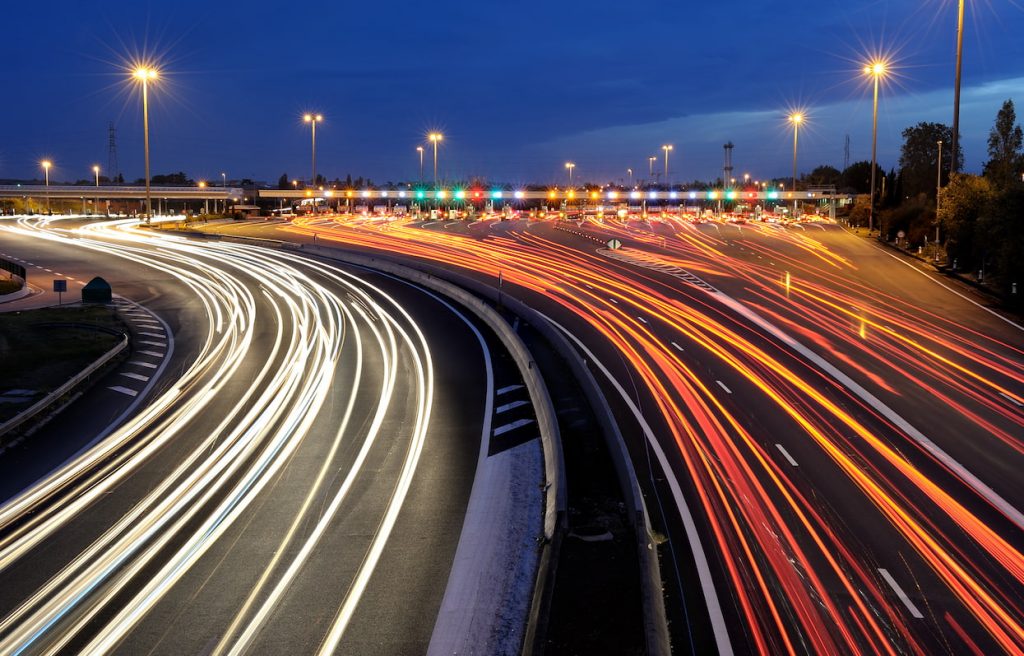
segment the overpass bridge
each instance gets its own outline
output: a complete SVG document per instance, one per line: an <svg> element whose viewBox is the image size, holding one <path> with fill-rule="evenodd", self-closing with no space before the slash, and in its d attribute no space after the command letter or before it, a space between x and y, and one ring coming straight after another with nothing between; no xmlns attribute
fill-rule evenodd
<svg viewBox="0 0 1024 656"><path fill-rule="evenodd" d="M19 185L0 185L0 197L14 198L53 199L145 200L147 190L142 186L40 185ZM151 186L150 194L153 199L161 198L167 200L220 200L237 201L243 198L244 190L240 188L205 186L187 187Z"/></svg>
<svg viewBox="0 0 1024 656"><path fill-rule="evenodd" d="M298 201L312 199L329 203L336 202L365 203L369 202L407 204L423 202L506 202L525 201L622 203L626 202L667 204L700 204L719 201L741 203L772 202L776 203L803 202L829 202L850 198L849 194L841 194L830 188L814 188L796 191L769 189L760 190L723 188L696 190L651 189L640 190L555 187L544 189L484 189L455 187L429 188L412 188L327 190L317 189L259 189L259 198Z"/></svg>

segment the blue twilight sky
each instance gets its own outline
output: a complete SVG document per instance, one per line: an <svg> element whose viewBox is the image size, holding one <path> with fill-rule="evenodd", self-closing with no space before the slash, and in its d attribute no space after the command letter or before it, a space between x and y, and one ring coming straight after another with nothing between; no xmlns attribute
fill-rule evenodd
<svg viewBox="0 0 1024 656"><path fill-rule="evenodd" d="M310 134L300 117L305 110L321 111L326 121L317 129L318 171L328 176L369 176L376 182L419 178L416 148L434 128L446 136L439 153L441 176L456 179L477 175L508 182L563 182L567 160L576 162L576 180L608 181L649 175L648 156L660 155L654 170L663 170L660 145L673 143L669 170L674 181L720 176L724 141L734 142L734 171L758 177L789 176L793 136L784 119L788 107L806 107L810 121L800 134L800 170L827 163L842 168L845 136L850 135L850 161L870 158L871 97L859 68L871 52L892 55L897 74L881 90L878 161L887 168L897 164L901 129L923 120L951 123L956 15L956 0L825 0L782 3L759 0L710 2L571 0L328 2L315 3L208 1L122 2L57 0L5 4L1 42L0 179L40 176L38 161L53 159L53 180L89 178L93 163L108 168L108 123L116 123L119 168L128 180L142 176L142 103L124 71L132 59L151 55L159 61L164 77L151 88L152 172L184 171L196 179L243 178L310 177ZM1002 100L1013 97L1024 117L1024 0L968 0L961 127L967 170L979 170L986 157L985 140ZM427 144L426 177L432 176Z"/></svg>

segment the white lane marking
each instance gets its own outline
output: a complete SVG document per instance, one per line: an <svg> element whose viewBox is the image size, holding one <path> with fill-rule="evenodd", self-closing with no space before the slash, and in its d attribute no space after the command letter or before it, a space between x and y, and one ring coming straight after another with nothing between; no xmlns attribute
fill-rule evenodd
<svg viewBox="0 0 1024 656"><path fill-rule="evenodd" d="M130 361L129 364L154 369L156 369L158 365L150 363L139 361Z"/></svg>
<svg viewBox="0 0 1024 656"><path fill-rule="evenodd" d="M517 315L513 320L512 328L513 332L517 332L520 323L520 319Z"/></svg>
<svg viewBox="0 0 1024 656"><path fill-rule="evenodd" d="M534 419L519 419L519 420L506 424L494 429L493 434L496 437L508 432L529 424L534 423Z"/></svg>
<svg viewBox="0 0 1024 656"><path fill-rule="evenodd" d="M716 383L727 393L732 394L731 390L721 381L716 379Z"/></svg>
<svg viewBox="0 0 1024 656"><path fill-rule="evenodd" d="M522 384L516 384L515 385L511 385L498 389L495 395L500 396L513 391L524 388Z"/></svg>
<svg viewBox="0 0 1024 656"><path fill-rule="evenodd" d="M799 466L798 464L788 452L781 444L776 444L777 449L778 449L791 465L795 467Z"/></svg>
<svg viewBox="0 0 1024 656"><path fill-rule="evenodd" d="M160 338L164 337L163 333L156 333L152 332L140 331L139 334L143 336L154 337L160 337Z"/></svg>
<svg viewBox="0 0 1024 656"><path fill-rule="evenodd" d="M148 350L146 351L139 351L139 354L143 355L147 355L155 357L163 357L164 353L163 352L153 351Z"/></svg>
<svg viewBox="0 0 1024 656"><path fill-rule="evenodd" d="M684 348L674 341L672 341L671 344L675 349L681 352L685 351L684 350Z"/></svg>
<svg viewBox="0 0 1024 656"><path fill-rule="evenodd" d="M166 347L166 342L161 341L145 340L139 340L139 343L151 346Z"/></svg>
<svg viewBox="0 0 1024 656"><path fill-rule="evenodd" d="M523 400L518 400L498 407L495 409L495 413L498 414L506 412L515 408L525 406L523 405L528 405L528 402Z"/></svg>
<svg viewBox="0 0 1024 656"><path fill-rule="evenodd" d="M134 390L121 386L111 386L107 389L124 394L133 397L137 396L138 392Z"/></svg>
<svg viewBox="0 0 1024 656"><path fill-rule="evenodd" d="M718 653L722 656L730 656L734 654L725 619L713 580L709 563L692 513L686 501L677 478L665 452L649 424L630 395L594 353L579 339L566 328L548 316L541 314L544 318L557 328L568 338L597 366L625 403L643 431L646 439L655 455L670 490L683 524L692 557L696 566L701 590L710 619Z"/></svg>
<svg viewBox="0 0 1024 656"><path fill-rule="evenodd" d="M923 619L923 615L909 598L889 572L883 568L879 568L878 571L894 591L902 602L907 608L913 617L919 619Z"/></svg>
<svg viewBox="0 0 1024 656"><path fill-rule="evenodd" d="M646 324L648 323L643 317L639 316L637 316L637 318L641 323Z"/></svg>
<svg viewBox="0 0 1024 656"><path fill-rule="evenodd" d="M618 302L613 298L609 298L608 300L612 303L614 304L618 304Z"/></svg>
<svg viewBox="0 0 1024 656"><path fill-rule="evenodd" d="M147 382L149 380L149 376L145 376L143 375L130 372L121 372L120 375L136 380L143 382Z"/></svg>
<svg viewBox="0 0 1024 656"><path fill-rule="evenodd" d="M942 287L1012 326L1024 332L1024 326L1014 322L991 309L984 306L965 295L948 286L909 263L888 252L881 247L876 246L880 251L904 265L910 268L934 283Z"/></svg>
<svg viewBox="0 0 1024 656"><path fill-rule="evenodd" d="M1022 403L1016 399L1000 391L999 395L1006 399L1018 407L1024 407Z"/></svg>

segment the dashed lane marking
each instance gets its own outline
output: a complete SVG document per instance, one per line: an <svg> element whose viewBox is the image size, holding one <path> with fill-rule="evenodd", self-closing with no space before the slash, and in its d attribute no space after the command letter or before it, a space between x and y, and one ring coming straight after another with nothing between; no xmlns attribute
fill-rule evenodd
<svg viewBox="0 0 1024 656"><path fill-rule="evenodd" d="M675 349L681 352L685 351L684 350L684 348L674 341L672 341L671 344Z"/></svg>
<svg viewBox="0 0 1024 656"><path fill-rule="evenodd" d="M495 392L496 396L500 396L513 391L523 388L523 384L515 384L500 388Z"/></svg>
<svg viewBox="0 0 1024 656"><path fill-rule="evenodd" d="M878 571L895 592L914 618L923 619L923 615L914 604L892 576L885 568L879 568Z"/></svg>
<svg viewBox="0 0 1024 656"><path fill-rule="evenodd" d="M528 405L528 402L523 400L519 400L506 404L500 406L495 409L495 414L500 414L516 408Z"/></svg>
<svg viewBox="0 0 1024 656"><path fill-rule="evenodd" d="M150 346L162 347L166 347L166 342L160 342L149 340L139 340L139 344L144 344Z"/></svg>
<svg viewBox="0 0 1024 656"><path fill-rule="evenodd" d="M133 397L137 396L138 392L135 390L121 386L111 386L107 389L123 394Z"/></svg>
<svg viewBox="0 0 1024 656"><path fill-rule="evenodd" d="M158 368L157 364L150 363L139 361L130 361L129 364L130 364L147 368L154 369Z"/></svg>
<svg viewBox="0 0 1024 656"><path fill-rule="evenodd" d="M148 351L139 351L140 354L145 355L162 358L164 356L164 352L152 351L146 350Z"/></svg>
<svg viewBox="0 0 1024 656"><path fill-rule="evenodd" d="M731 390L721 381L720 380L716 380L717 384L728 394L732 394Z"/></svg>
<svg viewBox="0 0 1024 656"><path fill-rule="evenodd" d="M788 452L781 444L776 444L777 448L791 465L795 467L799 466L798 464Z"/></svg>
<svg viewBox="0 0 1024 656"><path fill-rule="evenodd" d="M121 372L120 375L136 380L142 381L143 382L147 382L150 377L130 372Z"/></svg>
<svg viewBox="0 0 1024 656"><path fill-rule="evenodd" d="M533 419L520 419L505 425L495 428L492 435L496 437L508 432L535 422Z"/></svg>

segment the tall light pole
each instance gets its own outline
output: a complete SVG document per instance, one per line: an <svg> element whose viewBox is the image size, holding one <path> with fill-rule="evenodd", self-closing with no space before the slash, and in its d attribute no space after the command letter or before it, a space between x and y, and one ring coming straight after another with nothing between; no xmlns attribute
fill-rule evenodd
<svg viewBox="0 0 1024 656"><path fill-rule="evenodd" d="M936 260L938 256L938 249L940 237L939 229L940 227L938 214L940 206L941 182L942 147L943 145L943 140L938 140L937 143L938 148L937 171L936 207L936 233L935 237L936 255Z"/></svg>
<svg viewBox="0 0 1024 656"><path fill-rule="evenodd" d="M632 168L627 168L627 173L630 187L631 185L632 187L633 172Z"/></svg>
<svg viewBox="0 0 1024 656"><path fill-rule="evenodd" d="M227 198L226 193L226 172L221 172L222 180L222 189L224 189L222 201L222 212L226 215L226 202Z"/></svg>
<svg viewBox="0 0 1024 656"><path fill-rule="evenodd" d="M311 124L312 132L312 172L311 185L316 186L317 182L316 165L316 125L324 120L321 114L312 114L306 113L303 118L304 122Z"/></svg>
<svg viewBox="0 0 1024 656"><path fill-rule="evenodd" d="M428 139L433 145L433 168L434 186L437 187L438 181L438 143L443 140L443 134L436 132L428 134Z"/></svg>
<svg viewBox="0 0 1024 656"><path fill-rule="evenodd" d="M870 181L869 234L873 231L873 222L875 207L875 194L877 159L877 134L879 89L880 79L886 74L887 64L883 61L876 61L864 67L864 73L871 76L873 80L873 129L871 174Z"/></svg>
<svg viewBox="0 0 1024 656"><path fill-rule="evenodd" d="M951 173L957 172L957 164L960 102L963 44L963 33L965 4L964 0L959 0L958 7L957 52L955 72L954 105L950 154L951 158Z"/></svg>
<svg viewBox="0 0 1024 656"><path fill-rule="evenodd" d="M208 214L208 198L204 198L204 215ZM198 181L198 188L203 189L207 188L207 183L204 181Z"/></svg>
<svg viewBox="0 0 1024 656"><path fill-rule="evenodd" d="M419 179L422 183L423 178L424 156L424 148L421 146L417 146L416 149L419 155Z"/></svg>
<svg viewBox="0 0 1024 656"><path fill-rule="evenodd" d="M95 178L95 185L98 191L100 184L99 177L100 169L99 165L94 165L92 168ZM98 211L98 205L99 201L98 192L94 202L94 208L97 213Z"/></svg>
<svg viewBox="0 0 1024 656"><path fill-rule="evenodd" d="M669 183L669 152L673 150L673 145L667 144L660 147L664 152L664 159L665 177L666 185L670 184Z"/></svg>
<svg viewBox="0 0 1024 656"><path fill-rule="evenodd" d="M40 163L44 171L45 182L46 192L46 204L47 214L50 214L50 200L48 186L49 188L49 179L48 174L52 164L49 160L44 160Z"/></svg>
<svg viewBox="0 0 1024 656"><path fill-rule="evenodd" d="M145 167L146 202L146 223L151 222L152 212L151 193L150 170L150 156L149 137L148 114L148 85L149 81L157 79L159 74L154 68L144 67L139 67L133 72L133 77L142 83L142 90L144 121L144 145Z"/></svg>
<svg viewBox="0 0 1024 656"><path fill-rule="evenodd" d="M565 167L568 171L569 181L569 185L572 186L572 181L573 171L576 165L571 162L566 162Z"/></svg>
<svg viewBox="0 0 1024 656"><path fill-rule="evenodd" d="M657 160L657 156L652 156L650 157L649 158L649 179L653 179L654 176L653 169L654 162Z"/></svg>

